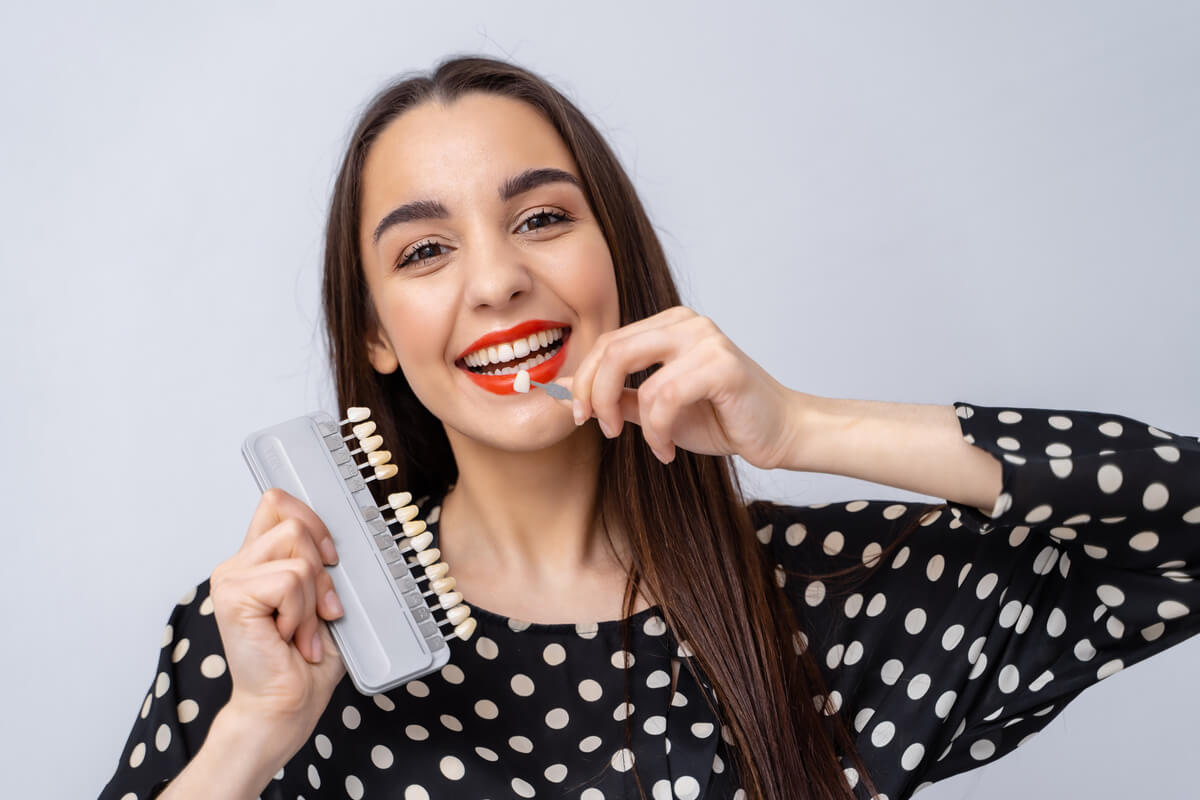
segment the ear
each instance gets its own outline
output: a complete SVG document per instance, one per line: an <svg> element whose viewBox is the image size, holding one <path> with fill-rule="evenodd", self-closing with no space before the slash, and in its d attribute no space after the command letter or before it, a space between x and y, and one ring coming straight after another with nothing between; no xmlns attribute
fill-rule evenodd
<svg viewBox="0 0 1200 800"><path fill-rule="evenodd" d="M392 346L386 335L378 323L372 323L369 328L366 342L369 360L375 370L382 374L390 374L398 368L398 359Z"/></svg>

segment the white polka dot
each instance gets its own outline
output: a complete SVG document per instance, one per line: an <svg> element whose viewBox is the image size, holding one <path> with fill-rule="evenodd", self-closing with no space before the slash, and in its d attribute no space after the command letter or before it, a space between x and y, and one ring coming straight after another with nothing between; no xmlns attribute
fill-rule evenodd
<svg viewBox="0 0 1200 800"><path fill-rule="evenodd" d="M987 760L993 756L995 752L995 746L991 741L984 739L980 739L972 744L969 752L973 759L980 761Z"/></svg>
<svg viewBox="0 0 1200 800"><path fill-rule="evenodd" d="M854 593L846 599L843 609L844 615L848 618L855 618L861 609L864 601L864 596L860 593Z"/></svg>
<svg viewBox="0 0 1200 800"><path fill-rule="evenodd" d="M173 627L171 624L167 624L164 629L161 643L161 647L165 648L167 646L173 641Z"/></svg>
<svg viewBox="0 0 1200 800"><path fill-rule="evenodd" d="M670 685L670 676L663 670L655 670L646 678L646 684L648 688L662 688Z"/></svg>
<svg viewBox="0 0 1200 800"><path fill-rule="evenodd" d="M1019 441L1013 437L1005 436L997 438L995 441L998 446L1006 450L1014 451L1019 450L1021 446Z"/></svg>
<svg viewBox="0 0 1200 800"><path fill-rule="evenodd" d="M1137 534L1131 538L1129 544L1132 549L1143 552L1148 552L1156 548L1159 542L1159 537L1155 532L1149 531L1144 531Z"/></svg>
<svg viewBox="0 0 1200 800"><path fill-rule="evenodd" d="M756 536L762 544L768 544L771 540L773 532L773 525L768 525L761 528L756 531Z"/></svg>
<svg viewBox="0 0 1200 800"><path fill-rule="evenodd" d="M586 788L580 795L580 800L605 800L602 792L595 788Z"/></svg>
<svg viewBox="0 0 1200 800"><path fill-rule="evenodd" d="M1052 507L1047 504L1042 504L1031 510L1026 516L1024 521L1028 523L1038 523L1044 521L1050 517L1053 512Z"/></svg>
<svg viewBox="0 0 1200 800"><path fill-rule="evenodd" d="M1054 676L1052 672L1048 670L1046 670L1033 681L1029 684L1029 689L1034 692L1040 691L1047 683L1053 680Z"/></svg>
<svg viewBox="0 0 1200 800"><path fill-rule="evenodd" d="M880 673L882 681L888 685L894 685L904 671L904 666L902 662L896 659L889 659L883 666Z"/></svg>
<svg viewBox="0 0 1200 800"><path fill-rule="evenodd" d="M1197 506L1184 513L1182 518L1186 523L1193 524L1200 523L1200 506Z"/></svg>
<svg viewBox="0 0 1200 800"><path fill-rule="evenodd" d="M825 587L822 581L817 580L809 583L806 587L804 597L807 604L811 606L816 606L820 604L825 596Z"/></svg>
<svg viewBox="0 0 1200 800"><path fill-rule="evenodd" d="M408 724L405 729L405 733L407 737L415 741L423 741L428 739L430 734L426 728L418 724Z"/></svg>
<svg viewBox="0 0 1200 800"><path fill-rule="evenodd" d="M945 564L945 560L943 556L939 554L932 557L929 561L926 570L926 575L931 582L935 582L943 575Z"/></svg>
<svg viewBox="0 0 1200 800"><path fill-rule="evenodd" d="M1085 638L1077 642L1073 650L1075 657L1081 661L1088 661L1095 657L1097 651L1090 641L1091 640Z"/></svg>
<svg viewBox="0 0 1200 800"><path fill-rule="evenodd" d="M404 800L430 800L429 794L422 786L415 784L411 784L404 789Z"/></svg>
<svg viewBox="0 0 1200 800"><path fill-rule="evenodd" d="M201 674L207 678L214 679L224 674L226 670L226 663L223 657L218 654L212 654L203 659L200 666Z"/></svg>
<svg viewBox="0 0 1200 800"><path fill-rule="evenodd" d="M475 645L476 652L482 657L489 660L494 660L498 655L498 646L493 640L487 637L477 637Z"/></svg>
<svg viewBox="0 0 1200 800"><path fill-rule="evenodd" d="M907 771L912 771L919 765L924 756L924 746L920 743L914 743L907 748L902 755L901 762L902 767Z"/></svg>
<svg viewBox="0 0 1200 800"><path fill-rule="evenodd" d="M564 708L555 708L548 712L545 717L546 726L559 731L569 723L569 714Z"/></svg>
<svg viewBox="0 0 1200 800"><path fill-rule="evenodd" d="M315 765L309 763L307 770L307 777L311 786L315 789L320 789L321 783L319 773Z"/></svg>
<svg viewBox="0 0 1200 800"><path fill-rule="evenodd" d="M627 748L622 748L612 755L611 763L613 768L621 773L627 771L633 766L634 760L634 755L632 751Z"/></svg>
<svg viewBox="0 0 1200 800"><path fill-rule="evenodd" d="M1168 501L1169 497L1169 492L1164 484L1156 482L1149 485L1146 489L1143 495L1143 505L1146 510L1152 511L1156 511L1164 507Z"/></svg>
<svg viewBox="0 0 1200 800"><path fill-rule="evenodd" d="M1123 474L1118 466L1111 464L1103 464L1097 472L1097 480L1099 488L1106 494L1111 494L1117 491L1120 487L1123 481Z"/></svg>
<svg viewBox="0 0 1200 800"><path fill-rule="evenodd" d="M830 648L827 653L826 662L827 666L831 669L835 669L840 665L845 648L845 645L839 643Z"/></svg>
<svg viewBox="0 0 1200 800"><path fill-rule="evenodd" d="M634 704L627 702L623 702L614 710L613 715L614 720L619 721L623 721L634 712Z"/></svg>
<svg viewBox="0 0 1200 800"><path fill-rule="evenodd" d="M880 544L872 542L864 549L862 559L864 565L869 567L877 563L882 552L882 548Z"/></svg>
<svg viewBox="0 0 1200 800"><path fill-rule="evenodd" d="M561 783L566 777L568 773L567 767L562 763L549 765L545 770L543 774L547 780L553 783Z"/></svg>
<svg viewBox="0 0 1200 800"><path fill-rule="evenodd" d="M706 722L700 722L692 724L691 731L694 736L698 738L706 738L712 735L715 729L712 723Z"/></svg>
<svg viewBox="0 0 1200 800"><path fill-rule="evenodd" d="M643 726L644 731L651 735L660 735L666 732L666 720L664 716L658 715L654 715L649 717L644 721Z"/></svg>
<svg viewBox="0 0 1200 800"><path fill-rule="evenodd" d="M530 753L533 749L533 744L531 740L524 736L517 735L509 738L508 743L511 749L521 753Z"/></svg>
<svg viewBox="0 0 1200 800"><path fill-rule="evenodd" d="M385 694L380 693L372 696L373 701L377 707L386 712L390 712L395 710L395 703Z"/></svg>
<svg viewBox="0 0 1200 800"><path fill-rule="evenodd" d="M785 539L788 545L794 547L803 542L807 532L806 526L801 523L794 523L789 525L785 532Z"/></svg>
<svg viewBox="0 0 1200 800"><path fill-rule="evenodd" d="M957 693L954 691L948 691L940 695L935 705L935 712L938 717L944 719L948 716L954 705L957 699Z"/></svg>
<svg viewBox="0 0 1200 800"><path fill-rule="evenodd" d="M345 779L345 789L350 800L362 800L364 793L364 787L360 779L353 775L348 775Z"/></svg>
<svg viewBox="0 0 1200 800"><path fill-rule="evenodd" d="M1003 410L996 415L999 422L1007 424L1014 424L1021 421L1022 416L1019 412L1011 410Z"/></svg>
<svg viewBox="0 0 1200 800"><path fill-rule="evenodd" d="M921 632L925 627L927 618L924 610L920 608L916 608L907 613L904 624L906 631L910 634L915 635Z"/></svg>
<svg viewBox="0 0 1200 800"><path fill-rule="evenodd" d="M439 770L447 779L456 781L462 779L465 773L465 768L461 760L453 756L444 756L439 763Z"/></svg>
<svg viewBox="0 0 1200 800"><path fill-rule="evenodd" d="M603 743L599 736L588 736L579 742L579 748L582 752L589 753L594 751Z"/></svg>
<svg viewBox="0 0 1200 800"><path fill-rule="evenodd" d="M173 650L171 659L173 663L177 663L185 656L189 649L190 645L189 639L183 638L178 642Z"/></svg>
<svg viewBox="0 0 1200 800"><path fill-rule="evenodd" d="M917 700L921 699L928 691L931 685L931 679L929 675L921 673L912 678L909 683L907 689L907 693L910 699Z"/></svg>
<svg viewBox="0 0 1200 800"><path fill-rule="evenodd" d="M1099 426L1099 431L1109 437L1117 437L1122 435L1123 427L1121 423L1116 421L1108 421Z"/></svg>
<svg viewBox="0 0 1200 800"><path fill-rule="evenodd" d="M404 684L407 691L413 696L419 698L429 697L430 691L427 684L420 680L415 679Z"/></svg>
<svg viewBox="0 0 1200 800"><path fill-rule="evenodd" d="M998 679L998 684L1001 691L1007 694L1014 692L1019 686L1020 677L1018 668L1014 665L1010 664L1004 667L1000 672Z"/></svg>
<svg viewBox="0 0 1200 800"><path fill-rule="evenodd" d="M391 767L394 762L394 757L392 751L387 747L383 745L375 745L372 749L370 754L372 762L375 766L381 769L386 769Z"/></svg>
<svg viewBox="0 0 1200 800"><path fill-rule="evenodd" d="M833 531L826 536L822 545L824 553L830 556L837 555L843 549L845 541L842 533L838 531Z"/></svg>
<svg viewBox="0 0 1200 800"><path fill-rule="evenodd" d="M188 699L178 703L176 712L177 717L181 723L188 723L194 720L198 716L199 710L198 704L194 700Z"/></svg>
<svg viewBox="0 0 1200 800"><path fill-rule="evenodd" d="M953 650L961 641L965 633L965 628L960 624L956 624L949 627L944 634L942 638L942 647L948 651Z"/></svg>
<svg viewBox="0 0 1200 800"><path fill-rule="evenodd" d="M576 625L576 631L577 635L584 639L592 639L598 634L598 623L594 622L590 623L580 623Z"/></svg>
<svg viewBox="0 0 1200 800"><path fill-rule="evenodd" d="M623 650L618 650L612 654L610 661L613 667L620 669L626 669L632 667L635 661L633 653Z"/></svg>
<svg viewBox="0 0 1200 800"><path fill-rule="evenodd" d="M164 723L159 726L156 732L155 741L155 747L160 752L165 752L169 746L172 738L171 731L168 725Z"/></svg>
<svg viewBox="0 0 1200 800"><path fill-rule="evenodd" d="M475 713L481 718L486 719L494 719L498 717L498 706L493 702L486 699L481 699L475 703L474 708Z"/></svg>
<svg viewBox="0 0 1200 800"><path fill-rule="evenodd" d="M462 684L465 679L464 673L460 668L453 664L446 664L441 671L441 675L446 682L453 684Z"/></svg>
<svg viewBox="0 0 1200 800"><path fill-rule="evenodd" d="M1067 623L1065 615L1059 608L1054 608L1048 617L1047 622L1047 631L1051 637L1056 637L1061 636L1065 631Z"/></svg>
<svg viewBox="0 0 1200 800"><path fill-rule="evenodd" d="M695 800L699 795L700 787L698 781L692 776L685 775L676 779L674 785L675 796L681 800Z"/></svg>
<svg viewBox="0 0 1200 800"><path fill-rule="evenodd" d="M488 748L480 746L476 746L474 749L477 754L482 758L488 761L495 762L499 761L499 755L492 750Z"/></svg>
<svg viewBox="0 0 1200 800"><path fill-rule="evenodd" d="M582 699L589 702L593 702L599 699L602 695L602 689L600 684L596 681L592 679L585 679L579 683L578 691Z"/></svg>
<svg viewBox="0 0 1200 800"><path fill-rule="evenodd" d="M352 730L358 728L361 722L361 714L354 706L346 705L342 712L342 720L345 727Z"/></svg>
<svg viewBox="0 0 1200 800"><path fill-rule="evenodd" d="M865 727L876 711L872 708L862 708L856 715L854 719L854 724L856 729L861 732Z"/></svg>
<svg viewBox="0 0 1200 800"><path fill-rule="evenodd" d="M976 595L978 599L982 600L987 598L995 588L998 582L998 575L995 573L989 573L978 581L976 589Z"/></svg>
<svg viewBox="0 0 1200 800"><path fill-rule="evenodd" d="M1049 465L1053 474L1060 479L1064 479L1070 476L1073 470L1073 461L1070 459L1050 459Z"/></svg>
<svg viewBox="0 0 1200 800"><path fill-rule="evenodd" d="M153 690L147 694L140 711L140 718L145 719L148 715L152 703L153 695Z"/></svg>
<svg viewBox="0 0 1200 800"><path fill-rule="evenodd" d="M508 627L514 632L521 632L527 630L530 626L530 622L513 618L508 618L507 623Z"/></svg>
<svg viewBox="0 0 1200 800"><path fill-rule="evenodd" d="M542 656L544 661L551 666L556 666L564 662L566 658L566 652L562 645L555 643L551 643L544 648Z"/></svg>
<svg viewBox="0 0 1200 800"><path fill-rule="evenodd" d="M510 684L512 691L519 696L528 696L532 695L535 689L533 681L526 675L519 673L512 677Z"/></svg>
<svg viewBox="0 0 1200 800"><path fill-rule="evenodd" d="M164 672L161 672L157 675L154 687L154 696L160 698L166 693L170 685L170 678L168 674Z"/></svg>
<svg viewBox="0 0 1200 800"><path fill-rule="evenodd" d="M843 659L843 663L847 665L852 665L861 660L864 650L862 643L856 640L847 646Z"/></svg>
<svg viewBox="0 0 1200 800"><path fill-rule="evenodd" d="M659 615L654 615L647 619L643 626L643 630L647 635L656 636L663 635L667 629L665 622Z"/></svg>
<svg viewBox="0 0 1200 800"><path fill-rule="evenodd" d="M1159 603L1157 609L1158 615L1164 619L1172 619L1184 616L1190 613L1189 608L1182 603L1174 600L1169 600Z"/></svg>
<svg viewBox="0 0 1200 800"><path fill-rule="evenodd" d="M1097 671L1097 679L1102 680L1123 669L1124 665L1122 659L1114 659L1102 665Z"/></svg>
<svg viewBox="0 0 1200 800"><path fill-rule="evenodd" d="M887 745L892 739L895 733L895 725L887 720L878 724L873 730L871 736L872 743L877 747L882 747Z"/></svg>
<svg viewBox="0 0 1200 800"><path fill-rule="evenodd" d="M314 742L315 748L320 756L325 759L331 758L332 752L332 743L328 737L323 734L317 734L314 738Z"/></svg>
<svg viewBox="0 0 1200 800"><path fill-rule="evenodd" d="M131 768L135 768L139 766L143 763L145 757L146 749L145 743L139 742L131 751L128 762Z"/></svg>
<svg viewBox="0 0 1200 800"><path fill-rule="evenodd" d="M196 597L198 587L194 586L186 592L177 602L178 605L185 606L190 604Z"/></svg>
<svg viewBox="0 0 1200 800"><path fill-rule="evenodd" d="M865 612L867 616L872 617L877 616L883 612L886 606L887 600L883 593L877 593L868 604Z"/></svg>
<svg viewBox="0 0 1200 800"><path fill-rule="evenodd" d="M452 731L457 732L461 732L464 728L462 722L455 716L448 714L442 714L439 719L443 726Z"/></svg>
<svg viewBox="0 0 1200 800"><path fill-rule="evenodd" d="M1125 600L1124 593L1118 588L1112 585L1105 584L1098 587L1096 591L1099 598L1105 605L1112 607L1120 606Z"/></svg>
<svg viewBox="0 0 1200 800"><path fill-rule="evenodd" d="M199 608L199 613L204 616L211 615L214 611L214 605L212 597L210 595L202 602Z"/></svg>

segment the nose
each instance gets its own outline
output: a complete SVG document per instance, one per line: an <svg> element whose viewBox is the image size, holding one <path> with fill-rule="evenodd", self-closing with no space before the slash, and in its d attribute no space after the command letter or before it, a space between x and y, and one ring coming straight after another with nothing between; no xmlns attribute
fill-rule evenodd
<svg viewBox="0 0 1200 800"><path fill-rule="evenodd" d="M466 282L464 298L470 308L500 308L511 302L523 293L531 291L533 279L525 260L525 253L511 243L495 237L487 241L477 240L479 242L467 259Z"/></svg>

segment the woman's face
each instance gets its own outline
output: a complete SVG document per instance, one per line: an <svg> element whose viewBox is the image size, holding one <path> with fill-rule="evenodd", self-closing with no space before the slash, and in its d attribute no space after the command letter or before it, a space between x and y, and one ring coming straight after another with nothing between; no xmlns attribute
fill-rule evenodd
<svg viewBox="0 0 1200 800"><path fill-rule="evenodd" d="M367 284L380 324L368 333L368 350L374 369L385 374L401 368L418 399L453 432L503 450L532 451L553 444L576 429L568 409L535 387L527 394L512 391L513 374L487 376L508 364L529 369L534 380L547 382L557 375L571 375L601 333L619 326L619 305L611 254L582 191L578 168L556 131L531 107L517 100L475 91L447 106L431 101L407 111L387 126L369 150L364 167L360 247ZM551 355L536 367L530 362Z"/></svg>

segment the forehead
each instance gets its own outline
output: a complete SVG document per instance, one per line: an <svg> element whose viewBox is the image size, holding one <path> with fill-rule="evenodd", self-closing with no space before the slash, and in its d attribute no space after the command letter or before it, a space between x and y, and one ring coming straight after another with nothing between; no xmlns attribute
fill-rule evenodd
<svg viewBox="0 0 1200 800"><path fill-rule="evenodd" d="M483 92L471 92L446 105L433 100L412 108L391 122L379 135L368 152L363 171L363 227L372 226L375 219L397 204L414 200L441 200L455 214L460 204L487 199L499 203L499 186L508 178L530 167L557 167L579 175L573 160L557 131L535 109L522 101Z"/></svg>

